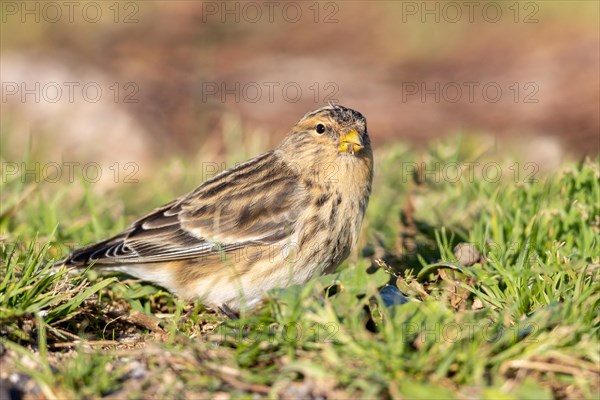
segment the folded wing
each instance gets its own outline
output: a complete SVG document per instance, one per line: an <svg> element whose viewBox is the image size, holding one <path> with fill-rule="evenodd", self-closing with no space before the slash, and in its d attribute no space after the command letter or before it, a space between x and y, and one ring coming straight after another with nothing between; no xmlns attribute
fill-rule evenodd
<svg viewBox="0 0 600 400"><path fill-rule="evenodd" d="M117 265L160 262L194 258L220 252L228 252L247 246L274 244L283 240L291 234L308 197L307 191L300 185L298 176L272 153L267 153L234 168L206 182L191 193L159 208L135 222L126 230L111 238L75 251L65 262L71 265Z"/></svg>

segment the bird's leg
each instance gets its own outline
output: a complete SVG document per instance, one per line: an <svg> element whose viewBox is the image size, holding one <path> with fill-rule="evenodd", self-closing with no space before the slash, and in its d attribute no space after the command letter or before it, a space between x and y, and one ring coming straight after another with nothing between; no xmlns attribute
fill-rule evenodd
<svg viewBox="0 0 600 400"><path fill-rule="evenodd" d="M237 313L231 309L228 305L224 304L222 304L222 305L218 307L219 311L229 318L233 320L238 320L239 318L239 313Z"/></svg>

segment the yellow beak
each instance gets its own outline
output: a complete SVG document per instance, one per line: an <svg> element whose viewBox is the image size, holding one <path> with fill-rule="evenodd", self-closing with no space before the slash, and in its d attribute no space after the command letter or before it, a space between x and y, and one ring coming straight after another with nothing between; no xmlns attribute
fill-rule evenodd
<svg viewBox="0 0 600 400"><path fill-rule="evenodd" d="M364 146L359 133L354 129L345 134L341 137L341 141L339 147L339 152L347 152L353 154L358 151L362 149Z"/></svg>

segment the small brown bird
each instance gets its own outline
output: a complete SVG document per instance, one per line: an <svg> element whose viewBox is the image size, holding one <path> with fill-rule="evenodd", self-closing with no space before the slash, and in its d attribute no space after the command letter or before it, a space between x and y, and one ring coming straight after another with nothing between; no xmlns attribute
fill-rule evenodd
<svg viewBox="0 0 600 400"><path fill-rule="evenodd" d="M337 105L330 105L305 115L292 129L279 146L206 181L193 191L153 211L116 236L74 251L62 264L79 267L88 265L115 270L158 284L185 298L199 298L206 306L234 311L255 306L267 290L304 283L314 276L332 272L348 255L357 240L371 191L373 168L373 157L365 119L359 112Z"/></svg>

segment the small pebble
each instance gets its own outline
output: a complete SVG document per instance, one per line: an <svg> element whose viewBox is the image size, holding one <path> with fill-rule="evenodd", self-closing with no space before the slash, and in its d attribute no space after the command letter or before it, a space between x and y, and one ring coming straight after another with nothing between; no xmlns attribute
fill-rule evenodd
<svg viewBox="0 0 600 400"><path fill-rule="evenodd" d="M467 243L460 243L454 248L453 252L458 262L463 265L468 267L480 262L481 258L481 254L476 247L471 244Z"/></svg>
<svg viewBox="0 0 600 400"><path fill-rule="evenodd" d="M389 285L385 285L380 291L380 295L386 307L389 307L395 305L401 305L406 303L410 300L395 286Z"/></svg>

